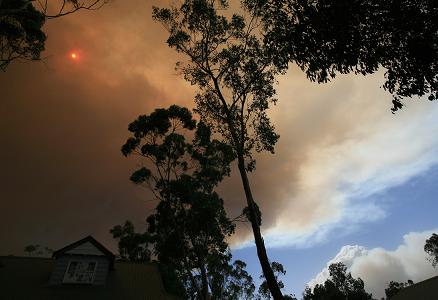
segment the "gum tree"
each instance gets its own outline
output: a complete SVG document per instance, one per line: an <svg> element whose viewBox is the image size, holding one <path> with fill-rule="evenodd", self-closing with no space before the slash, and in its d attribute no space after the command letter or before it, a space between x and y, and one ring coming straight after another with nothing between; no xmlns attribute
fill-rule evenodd
<svg viewBox="0 0 438 300"><path fill-rule="evenodd" d="M252 193L248 173L255 170L254 152L267 151L273 153L275 145L279 137L275 132L267 114L268 108L276 102L274 86L276 75L282 71L273 64L275 54L260 40L259 23L258 17L234 14L229 17L219 14L228 10L228 2L224 0L185 0L179 7L153 8L153 18L162 24L169 34L167 43L178 52L185 55L186 60L177 63L177 67L186 80L200 88L195 98L196 110L202 121L212 129L214 134L221 137L222 141L231 147L237 159L237 164L245 193L247 205L244 210L251 224L260 264L270 292L275 299L284 299L269 261L261 231L261 214Z"/></svg>
<svg viewBox="0 0 438 300"><path fill-rule="evenodd" d="M387 287L386 289L385 287L385 295L387 300L389 300L393 298L399 291L405 288L414 284L412 280L408 280L407 282L400 282L390 281Z"/></svg>
<svg viewBox="0 0 438 300"><path fill-rule="evenodd" d="M424 251L429 255L429 259L432 264L433 267L437 267L438 265L438 234L434 233L433 233L431 237L428 239L427 239L424 247Z"/></svg>
<svg viewBox="0 0 438 300"><path fill-rule="evenodd" d="M245 5L255 14L263 19L265 42L269 44L278 56L277 63L283 66L295 62L306 74L311 81L325 83L339 74L351 73L365 75L374 73L380 69L385 69L385 81L382 87L393 95L393 112L403 107L402 99L417 96L427 96L430 101L438 99L438 21L438 6L436 0L393 0L389 1L373 0L244 0Z"/></svg>
<svg viewBox="0 0 438 300"><path fill-rule="evenodd" d="M366 292L364 286L364 281L360 278L354 279L349 271L348 273L346 266L342 263L334 263L329 266L329 271L330 277L322 284L317 284L313 289L313 291L307 286L303 294L303 300L322 300L326 299L349 300L373 300L372 295Z"/></svg>
<svg viewBox="0 0 438 300"><path fill-rule="evenodd" d="M212 138L210 129L202 122L197 124L189 110L174 105L166 109L157 109L149 115L140 116L128 126L132 135L121 149L124 155L138 155L144 159L144 166L132 173L131 182L149 187L158 203L154 212L147 218L148 228L148 236L157 258L167 271L176 272L177 283L173 286L182 286L184 291L182 296L189 299L242 299L251 298L255 288L243 262L237 261L231 264L231 255L226 240L234 231L235 226L226 215L223 205L223 201L214 190L217 185L230 171L230 164L235 158L230 146ZM193 141L188 140L193 135Z"/></svg>
<svg viewBox="0 0 438 300"><path fill-rule="evenodd" d="M120 257L123 260L138 262L149 262L151 257L151 252L149 248L151 240L150 236L146 233L142 233L136 232L133 223L127 220L124 225L117 225L113 227L110 231L114 239L118 239L118 249Z"/></svg>

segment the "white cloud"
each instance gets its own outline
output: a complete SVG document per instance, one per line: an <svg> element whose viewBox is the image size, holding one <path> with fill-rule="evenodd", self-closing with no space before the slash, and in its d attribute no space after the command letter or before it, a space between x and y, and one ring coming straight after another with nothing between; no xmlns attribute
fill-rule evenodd
<svg viewBox="0 0 438 300"><path fill-rule="evenodd" d="M424 251L425 240L431 236L433 232L438 232L438 228L433 230L421 232L412 232L403 236L403 243L394 250L390 250L379 248L367 249L361 246L344 246L334 258L328 262L326 267L307 284L312 287L319 283L323 283L329 276L328 267L331 263L340 262L344 263L355 278L359 277L364 280L366 290L372 293L374 297L379 299L384 296L384 289L390 281L405 282L411 278L415 283L437 275L437 270L433 269L431 263L427 260L427 256Z"/></svg>
<svg viewBox="0 0 438 300"><path fill-rule="evenodd" d="M326 267L319 273L317 274L315 278L310 281L307 285L313 288L317 284L321 284L325 282L329 277L329 270L328 268L331 264L341 262L348 268L350 268L356 258L367 255L368 251L365 247L360 246L356 245L347 245L343 246L336 256L328 262Z"/></svg>
<svg viewBox="0 0 438 300"><path fill-rule="evenodd" d="M386 214L376 195L410 180L422 174L438 164L438 124L436 120L438 106L425 100L417 101L407 101L407 107L393 116L390 112L391 95L379 88L383 74L379 73L373 77L344 76L332 85L320 86L301 80L298 75L292 74L279 84L280 108L273 116L278 128L281 138L276 155L281 161L281 166L273 164L262 171L262 175L268 173L279 180L275 185L276 200L280 208L264 219L271 218L265 228L267 244L272 247L293 245L298 246L308 246L326 240L333 231L345 228L353 230L362 224L384 218ZM262 212L269 214L270 206L262 206ZM273 175L281 169L281 178Z"/></svg>

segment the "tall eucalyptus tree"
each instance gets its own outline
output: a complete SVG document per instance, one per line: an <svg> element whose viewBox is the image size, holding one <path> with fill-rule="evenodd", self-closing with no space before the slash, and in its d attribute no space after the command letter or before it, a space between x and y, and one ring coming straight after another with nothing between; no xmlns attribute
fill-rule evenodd
<svg viewBox="0 0 438 300"><path fill-rule="evenodd" d="M183 298L204 300L211 299L250 299L255 289L251 276L244 270L245 264L239 260L231 264L231 255L226 240L234 231L235 226L226 215L223 205L223 201L214 190L217 185L230 171L230 163L236 158L230 146L212 138L210 129L202 122L197 124L189 110L174 105L166 109L156 109L152 114L140 116L128 126L132 135L122 148L122 153L127 156L136 154L145 159L144 165L132 174L131 179L134 183L147 186L153 193L158 203L154 212L147 218L148 228L148 238L160 263L166 265L168 270L175 270L177 278L184 290ZM194 134L192 142L186 140Z"/></svg>
<svg viewBox="0 0 438 300"><path fill-rule="evenodd" d="M274 299L284 299L269 261L261 231L261 214L252 192L248 174L255 169L254 153L263 151L274 152L274 147L279 137L270 121L267 112L270 106L276 103L274 84L276 75L284 71L273 63L277 55L261 40L259 19L256 15L240 14L224 15L229 7L227 0L184 0L180 6L167 8L153 8L153 18L162 24L169 34L167 43L178 52L185 55L186 60L177 63L177 67L187 81L199 88L195 98L196 110L202 121L210 127L214 133L221 137L222 141L231 147L237 159L237 164L246 198L247 205L245 211L251 224L259 259L266 282Z"/></svg>

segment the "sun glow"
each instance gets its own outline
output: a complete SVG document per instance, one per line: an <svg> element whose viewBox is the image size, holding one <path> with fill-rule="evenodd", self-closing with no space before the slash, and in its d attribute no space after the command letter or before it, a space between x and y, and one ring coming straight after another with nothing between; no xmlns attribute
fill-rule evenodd
<svg viewBox="0 0 438 300"><path fill-rule="evenodd" d="M78 59L78 54L73 52L73 53L70 54L71 59L76 60Z"/></svg>

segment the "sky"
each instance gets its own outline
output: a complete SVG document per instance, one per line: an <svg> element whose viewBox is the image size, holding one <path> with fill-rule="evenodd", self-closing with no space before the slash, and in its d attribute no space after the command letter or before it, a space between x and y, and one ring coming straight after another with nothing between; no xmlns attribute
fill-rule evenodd
<svg viewBox="0 0 438 300"><path fill-rule="evenodd" d="M151 19L151 5L165 5L164 1L114 0L99 11L78 13L48 22L45 27L48 37L42 62L13 63L0 77L0 138L2 142L0 157L2 169L0 181L0 255L23 254L24 245L36 243L56 249L90 234L115 251L116 245L109 233L109 228L131 219L139 229L144 229L144 220L156 204L148 192L129 182L129 176L139 162L122 156L120 148L128 137L127 125L139 115L173 104L192 107L196 88L184 81L174 68L180 57L165 44L166 34L163 28ZM438 103L417 99L407 102L406 108L394 115L390 112L391 96L381 88L384 78L384 70L367 77L349 75L339 76L329 84L312 84L296 66L291 65L289 72L280 78L277 88L279 103L269 111L280 137L275 154L258 154L257 170L249 176L254 195L263 215L262 227L270 258L282 263L287 271L284 281L287 291L300 295L306 284L312 285L325 280L327 264L334 261L344 261L353 275L364 279L368 291L380 297L388 281L423 280L437 273L426 260L422 249L425 239L438 229L437 209L438 151ZM258 278L260 271L248 224L241 224L231 241L234 257L245 260L253 277ZM230 218L239 215L245 204L243 191L236 171L218 187Z"/></svg>

